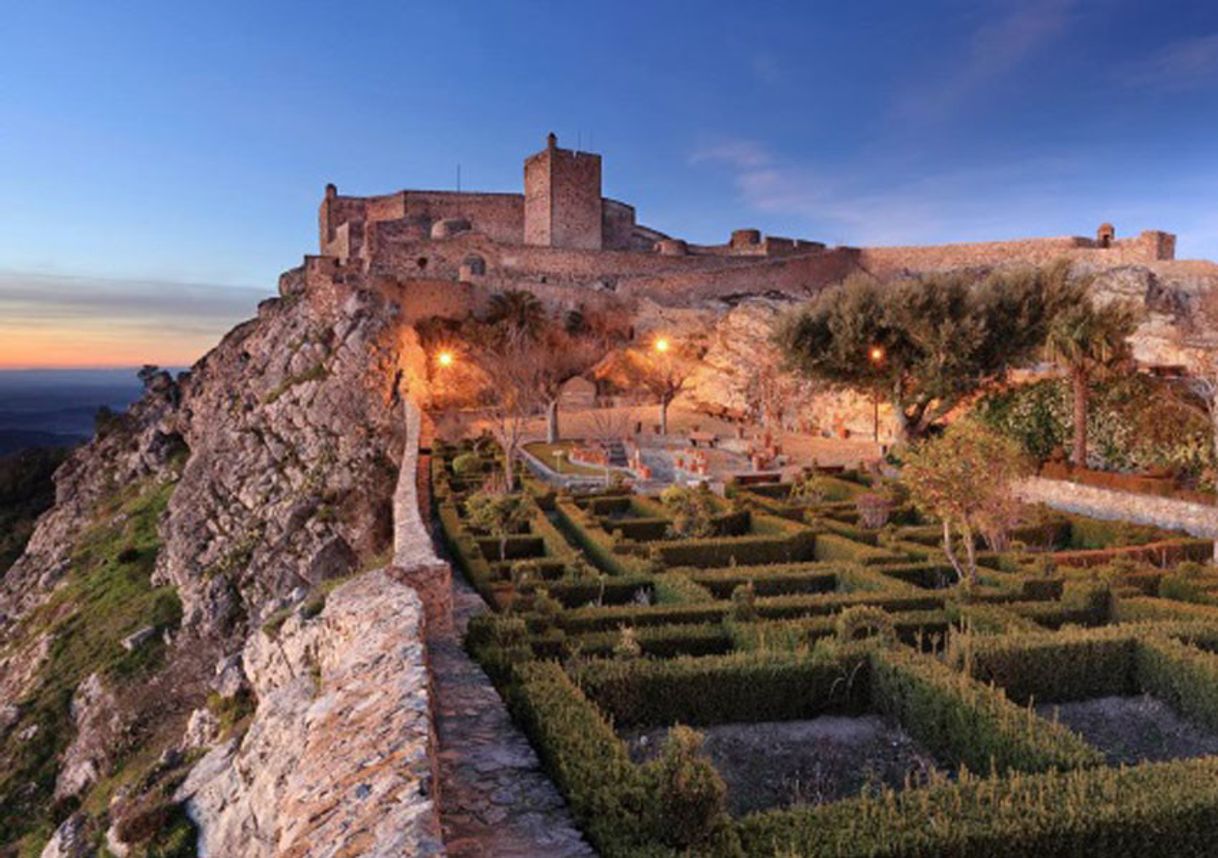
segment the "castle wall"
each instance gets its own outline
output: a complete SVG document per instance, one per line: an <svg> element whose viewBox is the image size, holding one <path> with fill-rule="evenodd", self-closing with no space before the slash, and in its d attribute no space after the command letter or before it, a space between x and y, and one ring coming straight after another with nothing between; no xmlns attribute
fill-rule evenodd
<svg viewBox="0 0 1218 858"><path fill-rule="evenodd" d="M1157 231L1147 231L1134 238L1116 240L1109 247L1102 247L1095 240L1077 237L1044 238L1008 241L952 244L932 246L872 247L861 249L859 260L861 266L870 273L883 277L910 271L929 271L965 267L982 267L1011 263L1046 264L1062 258L1104 266L1146 263L1174 259L1175 236Z"/></svg>
<svg viewBox="0 0 1218 858"><path fill-rule="evenodd" d="M841 280L858 269L858 251L850 248L836 248L820 253L794 256L763 261L745 260L746 264L690 270L675 270L622 280L617 286L617 294L627 297L649 298L660 303L684 302L701 299L729 297L746 293L761 294L775 292L798 297L812 296L826 286Z"/></svg>
<svg viewBox="0 0 1218 858"><path fill-rule="evenodd" d="M636 217L634 207L614 200L602 199L602 241L604 249L623 250L633 249L636 226Z"/></svg>

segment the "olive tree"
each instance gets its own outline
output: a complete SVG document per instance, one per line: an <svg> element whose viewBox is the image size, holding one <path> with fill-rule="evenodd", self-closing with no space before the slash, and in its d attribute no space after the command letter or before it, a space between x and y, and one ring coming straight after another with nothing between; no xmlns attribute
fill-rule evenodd
<svg viewBox="0 0 1218 858"><path fill-rule="evenodd" d="M876 392L890 399L902 439L914 441L979 389L1002 381L1009 369L1028 363L1040 350L1054 317L1084 299L1086 282L1070 282L1067 263L1046 268L994 273L980 279L965 273L939 273L885 283L859 274L830 289L779 323L774 339L792 367L829 385Z"/></svg>

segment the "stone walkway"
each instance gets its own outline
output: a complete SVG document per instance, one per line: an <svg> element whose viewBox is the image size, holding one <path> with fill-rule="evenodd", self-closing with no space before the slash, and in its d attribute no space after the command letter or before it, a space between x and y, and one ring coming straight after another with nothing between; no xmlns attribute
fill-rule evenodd
<svg viewBox="0 0 1218 858"><path fill-rule="evenodd" d="M454 858L567 858L571 856L596 856L576 827L559 792L541 769L539 760L525 736L517 729L488 677L466 654L460 643L468 618L486 609L483 601L457 573L453 577L454 630L429 641L436 699L436 725L440 750L441 789L440 802L442 827L448 854Z"/></svg>

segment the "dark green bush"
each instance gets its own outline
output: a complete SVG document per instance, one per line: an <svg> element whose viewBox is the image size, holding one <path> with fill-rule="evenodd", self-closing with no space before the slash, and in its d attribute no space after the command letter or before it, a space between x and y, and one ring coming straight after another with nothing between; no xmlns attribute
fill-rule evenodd
<svg viewBox="0 0 1218 858"><path fill-rule="evenodd" d="M1052 768L1070 768L1103 764L1103 755L1065 728L1045 720L1008 700L1001 691L967 678L936 661L903 648L871 650L872 705L882 713L897 720L905 730L943 762L966 766L974 771L1040 771Z"/></svg>
<svg viewBox="0 0 1218 858"><path fill-rule="evenodd" d="M577 667L572 678L620 726L661 726L679 723L697 726L736 721L764 721L809 718L832 712L858 712L865 706L867 681L866 658L858 649L848 648L833 654L776 655L743 653L733 655L624 662L596 660Z"/></svg>
<svg viewBox="0 0 1218 858"><path fill-rule="evenodd" d="M810 858L931 858L936 855L957 858L1076 858L1093 855L1108 858L1147 858L1151 856L1208 856L1218 840L1218 757L1116 769L1102 768L1046 773L1015 778L967 778L955 783L808 808L753 815L737 823L745 856L769 858L776 855Z"/></svg>

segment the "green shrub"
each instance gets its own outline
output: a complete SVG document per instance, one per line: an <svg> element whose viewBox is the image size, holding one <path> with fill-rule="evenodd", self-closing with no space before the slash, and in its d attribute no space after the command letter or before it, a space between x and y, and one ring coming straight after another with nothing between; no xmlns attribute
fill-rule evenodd
<svg viewBox="0 0 1218 858"><path fill-rule="evenodd" d="M890 551L861 543L834 533L819 533L815 535L814 556L817 561L841 561L874 565L900 561L904 558Z"/></svg>
<svg viewBox="0 0 1218 858"><path fill-rule="evenodd" d="M896 642L896 634L892 617L883 609L873 606L857 605L845 609L836 616L834 626L838 640L843 643L849 643L872 637L878 638L881 643L888 645Z"/></svg>
<svg viewBox="0 0 1218 858"><path fill-rule="evenodd" d="M661 726L681 723L695 726L735 721L764 721L809 718L831 712L859 712L866 700L865 655L849 647L833 657L820 654L794 655L741 654L660 660L608 661L596 660L580 666L572 675L581 689L621 726Z"/></svg>
<svg viewBox="0 0 1218 858"><path fill-rule="evenodd" d="M1166 637L1146 636L1138 641L1136 653L1137 672L1141 688L1167 703L1183 715L1213 730L1218 729L1218 656Z"/></svg>
<svg viewBox="0 0 1218 858"><path fill-rule="evenodd" d="M748 858L764 858L777 855L811 858L862 858L866 856L980 858L1070 858L1101 855L1107 858L1141 858L1164 855L1208 856L1218 838L1218 758L1210 758L1116 769L1097 768L1006 778L961 778L959 782L806 808L752 815L738 823L743 851Z"/></svg>
<svg viewBox="0 0 1218 858"><path fill-rule="evenodd" d="M1034 633L978 638L972 642L971 675L978 680L1002 688L1010 699L1022 705L1032 701L1047 703L1083 700L1101 696L1134 694L1138 689L1133 635L1121 629L1100 629L1086 632L1068 630L1052 635Z"/></svg>
<svg viewBox="0 0 1218 858"><path fill-rule="evenodd" d="M489 462L475 452L466 452L455 457L451 464L452 472L459 477L472 477L487 471Z"/></svg>
<svg viewBox="0 0 1218 858"><path fill-rule="evenodd" d="M669 730L658 758L643 768L643 776L649 792L658 798L651 827L661 841L679 850L689 850L707 844L730 824L726 809L726 786L712 764L701 753L703 735L687 727L678 724Z"/></svg>
<svg viewBox="0 0 1218 858"><path fill-rule="evenodd" d="M1012 703L1001 691L958 674L937 661L901 648L871 650L872 705L880 712L897 720L909 733L941 760L977 771L1040 771L1052 768L1070 768L1103 764L1103 755L1070 731Z"/></svg>
<svg viewBox="0 0 1218 858"><path fill-rule="evenodd" d="M537 750L545 768L561 790L581 828L603 856L630 856L643 854L652 841L650 827L645 823L652 811L642 773L629 759L625 746L591 702L572 682L560 666L549 661L519 666L508 694L509 706Z"/></svg>

